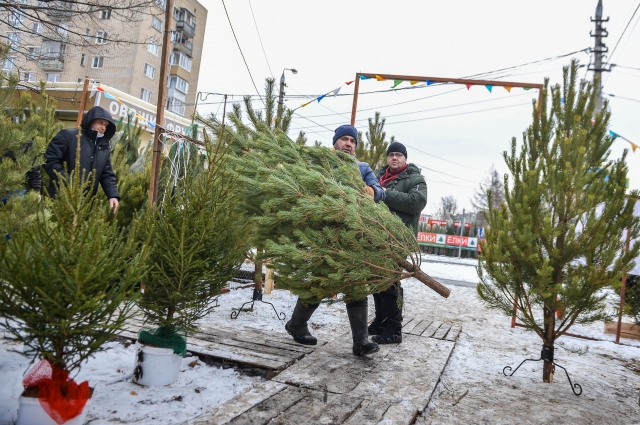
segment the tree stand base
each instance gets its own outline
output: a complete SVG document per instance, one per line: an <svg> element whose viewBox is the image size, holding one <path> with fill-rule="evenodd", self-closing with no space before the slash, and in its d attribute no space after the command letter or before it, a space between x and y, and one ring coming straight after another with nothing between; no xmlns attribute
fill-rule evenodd
<svg viewBox="0 0 640 425"><path fill-rule="evenodd" d="M236 319L241 312L245 311L253 311L254 302L258 301L267 304L271 305L275 313L279 320L286 320L286 315L284 312L278 313L275 307L272 303L268 302L262 300L262 290L256 289L254 287L252 300L245 303L239 308L233 310L231 314L231 319ZM251 304L251 306L247 308L244 307L248 304Z"/></svg>
<svg viewBox="0 0 640 425"><path fill-rule="evenodd" d="M566 375L572 390L575 395L578 396L582 394L582 387L577 383L572 383L572 382L566 369L563 367L555 363L554 359L553 350L554 347L543 347L540 359L525 359L517 366L515 370L509 374L507 373L513 369L509 366L506 366L503 370L503 374L506 376L512 376L525 362L530 361L534 361L534 362L546 360L552 362L553 366L554 373L556 366L560 368L564 371Z"/></svg>

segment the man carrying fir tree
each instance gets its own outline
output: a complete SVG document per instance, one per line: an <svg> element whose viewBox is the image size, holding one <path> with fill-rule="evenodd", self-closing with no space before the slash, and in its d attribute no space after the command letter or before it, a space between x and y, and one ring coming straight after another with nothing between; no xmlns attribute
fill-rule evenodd
<svg viewBox="0 0 640 425"><path fill-rule="evenodd" d="M405 146L398 142L393 142L387 149L387 165L377 172L377 177L385 192L384 202L402 221L406 225L411 228L417 237L419 217L427 202L427 190L426 183L417 166L407 162L407 151ZM398 298L403 292L400 286L400 282L397 283L386 290L373 295L375 306L376 315L374 320L368 328L368 334L375 335L372 340L380 344L402 343L402 313L398 305Z"/></svg>
<svg viewBox="0 0 640 425"><path fill-rule="evenodd" d="M375 352L379 350L378 344L368 341L367 325L368 305L368 299L365 298L347 303L346 307L352 332L353 344L353 354L359 356ZM319 304L304 304L298 299L290 320L286 323L285 328L289 334L293 336L294 340L302 344L311 345L317 345L317 340L308 330L307 323ZM333 138L333 148L354 156L358 141L358 133L354 126L342 125L336 129ZM372 196L376 202L384 200L385 194L369 165L365 162L359 162L358 165L362 178L366 185L364 190Z"/></svg>

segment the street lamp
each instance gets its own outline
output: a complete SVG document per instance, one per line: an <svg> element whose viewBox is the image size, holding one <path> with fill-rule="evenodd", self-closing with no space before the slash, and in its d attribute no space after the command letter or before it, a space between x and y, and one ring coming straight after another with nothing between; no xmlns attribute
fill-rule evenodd
<svg viewBox="0 0 640 425"><path fill-rule="evenodd" d="M297 74L298 70L294 69L285 68L282 73L280 81L279 97L276 121L276 128L279 124L282 116L284 104L283 106L284 89L285 85L286 87L285 80L285 71L290 70L293 74Z"/></svg>

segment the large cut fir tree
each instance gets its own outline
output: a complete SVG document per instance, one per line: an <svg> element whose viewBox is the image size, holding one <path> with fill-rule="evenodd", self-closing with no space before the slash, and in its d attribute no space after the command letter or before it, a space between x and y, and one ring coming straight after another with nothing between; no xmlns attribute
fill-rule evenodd
<svg viewBox="0 0 640 425"><path fill-rule="evenodd" d="M593 86L586 81L577 82L578 63L574 61L569 67L565 67L563 86L557 85L549 89L546 81L541 104L533 107L533 123L524 134L519 152L514 138L510 152L505 152L504 157L511 175L505 179L505 202L500 205L490 205L486 243L482 245L481 265L478 269L482 283L478 287L479 296L490 306L511 317L517 304L517 319L542 339L544 356L543 381L553 381L553 345L573 324L599 321L605 317L605 289L618 282L624 272L629 270L640 247L638 243L628 253L624 253L625 230L629 228L632 238L638 237L640 224L632 214L637 194L625 195L627 169L626 152L618 159L610 159L610 149L613 141L608 132L610 113L594 114L596 100Z"/></svg>

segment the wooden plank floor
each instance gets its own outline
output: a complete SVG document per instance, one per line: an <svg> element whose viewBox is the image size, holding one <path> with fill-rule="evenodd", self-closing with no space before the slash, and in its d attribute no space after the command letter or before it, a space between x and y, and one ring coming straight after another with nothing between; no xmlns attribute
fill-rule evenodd
<svg viewBox="0 0 640 425"><path fill-rule="evenodd" d="M318 347L324 345L327 341L318 341L318 346L308 346L296 343L290 336L274 332L269 332L253 329L244 329L240 332L201 326L198 332L189 335L187 339L187 350L195 354L208 357L224 362L232 362L247 366L254 367L266 370L269 377L281 371L306 355L311 353ZM136 341L138 332L143 326L142 321L130 318L120 336Z"/></svg>
<svg viewBox="0 0 640 425"><path fill-rule="evenodd" d="M357 357L351 354L351 333L346 333L305 355L272 379L216 408L192 423L200 425L244 424L294 425L303 424L347 424L352 425L385 423L392 424L411 424L420 410L425 408L429 401L451 354L461 327L427 319L407 318L404 322L403 342L399 344L382 345L380 351L369 356Z"/></svg>

